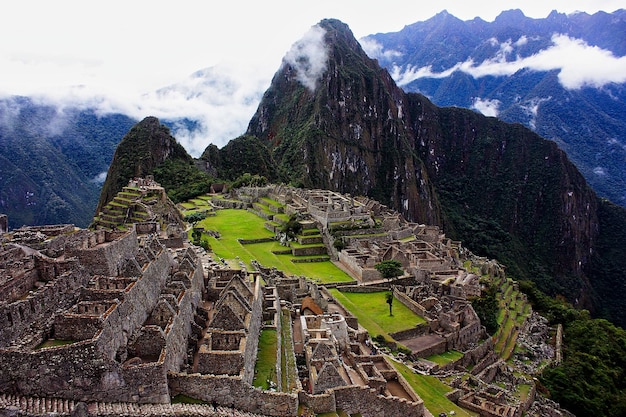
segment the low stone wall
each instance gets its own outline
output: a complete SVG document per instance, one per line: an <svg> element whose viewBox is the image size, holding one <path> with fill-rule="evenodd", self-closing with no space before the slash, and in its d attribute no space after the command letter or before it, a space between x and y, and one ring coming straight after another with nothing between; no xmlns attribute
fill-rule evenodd
<svg viewBox="0 0 626 417"><path fill-rule="evenodd" d="M302 236L298 237L298 242L303 245L312 244L316 244L323 243L322 237L320 235L317 235L313 236Z"/></svg>
<svg viewBox="0 0 626 417"><path fill-rule="evenodd" d="M357 386L334 388L336 403L336 408L342 410L348 414L354 414L359 413L364 417L420 417L424 415L424 406L423 402L413 402L395 397L388 397L377 394L375 390Z"/></svg>
<svg viewBox="0 0 626 417"><path fill-rule="evenodd" d="M251 207L247 208L247 212L248 211L267 221L272 221L274 218L274 214L270 214L260 210L256 208L256 205L255 207Z"/></svg>
<svg viewBox="0 0 626 417"><path fill-rule="evenodd" d="M394 289L394 296L403 304L413 312L419 316L425 318L426 316L426 310L419 304L413 300L403 292Z"/></svg>
<svg viewBox="0 0 626 417"><path fill-rule="evenodd" d="M336 401L334 393L335 391L331 390L327 392L320 394L309 394L303 391L299 392L298 395L300 403L301 403L312 409L315 413L319 414L324 413L333 413L337 411L336 406Z"/></svg>
<svg viewBox="0 0 626 417"><path fill-rule="evenodd" d="M329 260L329 258L327 257L321 257L320 258L316 258L296 259L292 259L291 262L294 263L305 263L324 262Z"/></svg>
<svg viewBox="0 0 626 417"><path fill-rule="evenodd" d="M267 238L251 239L240 239L242 238L237 239L238 242L243 245L247 244L264 243L271 242L275 240L273 237L265 237Z"/></svg>
<svg viewBox="0 0 626 417"><path fill-rule="evenodd" d="M313 247L310 247L292 248L292 254L295 256L308 256L323 255L327 254L327 250L325 246L317 246Z"/></svg>
<svg viewBox="0 0 626 417"><path fill-rule="evenodd" d="M430 326L427 324L420 324L416 326L416 327L402 331L389 334L392 338L399 341L419 337L430 333Z"/></svg>
<svg viewBox="0 0 626 417"><path fill-rule="evenodd" d="M419 351L413 352L413 355L417 357L427 357L433 355L442 354L447 351L447 344L445 338L439 342L435 344L423 349Z"/></svg>
<svg viewBox="0 0 626 417"><path fill-rule="evenodd" d="M349 286L342 286L341 288L341 292L360 293L369 293L386 291L390 290L388 288L379 286L357 286L351 285Z"/></svg>
<svg viewBox="0 0 626 417"><path fill-rule="evenodd" d="M285 417L296 416L298 412L298 398L297 394L264 391L247 384L239 377L218 376L194 374L170 373L168 377L170 391L172 396L182 394L211 403L215 401L219 405L232 407L249 412L271 416Z"/></svg>

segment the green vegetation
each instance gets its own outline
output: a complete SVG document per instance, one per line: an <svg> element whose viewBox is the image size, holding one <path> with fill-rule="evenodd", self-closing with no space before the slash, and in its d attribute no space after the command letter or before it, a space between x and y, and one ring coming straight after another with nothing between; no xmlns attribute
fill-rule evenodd
<svg viewBox="0 0 626 417"><path fill-rule="evenodd" d="M286 234L289 239L295 239L297 235L299 235L302 231L302 224L298 221L298 217L295 213L290 215L289 219L282 227L281 231Z"/></svg>
<svg viewBox="0 0 626 417"><path fill-rule="evenodd" d="M235 187L253 184L247 180L253 179L266 181L264 182L253 182L257 185L264 185L269 181L274 181L278 180L276 165L265 143L254 136L243 135L228 142L223 148L219 149L214 146L209 146L205 151L201 157L202 160L209 161L210 165L217 168L217 176L231 181L235 180Z"/></svg>
<svg viewBox="0 0 626 417"><path fill-rule="evenodd" d="M420 324L426 323L424 319L418 316L398 301L394 316L390 316L385 305L385 296L386 292L362 293L341 292L336 289L330 289L331 294L358 319L360 324L367 329L370 335L382 335L391 340L389 333L393 333L412 328Z"/></svg>
<svg viewBox="0 0 626 417"><path fill-rule="evenodd" d="M204 236L210 246L217 257L227 260L231 267L239 267L238 262L243 262L251 269L250 261L256 260L263 265L275 267L291 275L304 276L320 282L350 282L354 280L330 261L296 263L291 261L297 258L291 254L274 254L288 249L275 240L250 244L241 244L237 239L250 239L273 238L274 234L264 227L265 220L246 210L227 209L217 211L215 216L209 216L196 224L206 230L214 230L220 232L221 238Z"/></svg>
<svg viewBox="0 0 626 417"><path fill-rule="evenodd" d="M539 379L548 391L550 396L564 407L577 415L586 416L626 416L626 331L602 319L591 319L586 311L577 310L562 300L554 299L539 291L534 283L522 282L519 287L526 293L534 308L550 319L552 324L561 323L564 329L563 361L560 365L545 369Z"/></svg>
<svg viewBox="0 0 626 417"><path fill-rule="evenodd" d="M247 186L263 186L267 184L267 178L263 176L256 174L252 175L252 174L246 172L241 175L234 180L232 184L231 183L232 188L237 188Z"/></svg>
<svg viewBox="0 0 626 417"><path fill-rule="evenodd" d="M423 375L416 373L405 365L396 361L392 361L393 366L405 379L408 383L424 402L427 409L435 416L442 412L447 414L451 411L455 412L457 416L477 416L477 414L459 407L447 398L445 394L451 391L452 389L436 378L428 375Z"/></svg>
<svg viewBox="0 0 626 417"><path fill-rule="evenodd" d="M253 382L253 386L262 388L268 390L272 384L276 386L277 382L276 377L276 363L278 344L276 331L273 329L263 329L260 335L259 340L257 359L255 367L255 376Z"/></svg>
<svg viewBox="0 0 626 417"><path fill-rule="evenodd" d="M459 360L463 357L463 353L453 350L447 351L441 354L437 354L426 357L425 359L440 365L445 365L452 362Z"/></svg>
<svg viewBox="0 0 626 417"><path fill-rule="evenodd" d="M75 341L70 340L52 339L48 339L36 347L36 349L40 349L52 347L61 346L67 345L75 343Z"/></svg>
<svg viewBox="0 0 626 417"><path fill-rule="evenodd" d="M496 286L486 282L486 288L482 293L480 297L474 297L470 299L472 306L486 329L488 334L492 335L498 330L499 324L497 320L499 307L496 297Z"/></svg>
<svg viewBox="0 0 626 417"><path fill-rule="evenodd" d="M403 274L402 264L396 260L385 260L378 263L374 266L377 271L382 275L382 277L390 281L394 279Z"/></svg>
<svg viewBox="0 0 626 417"><path fill-rule="evenodd" d="M191 159L179 158L181 159L168 159L158 166L154 168L153 172L155 180L166 189L167 195L175 204L209 192L211 185L214 179L198 169Z"/></svg>

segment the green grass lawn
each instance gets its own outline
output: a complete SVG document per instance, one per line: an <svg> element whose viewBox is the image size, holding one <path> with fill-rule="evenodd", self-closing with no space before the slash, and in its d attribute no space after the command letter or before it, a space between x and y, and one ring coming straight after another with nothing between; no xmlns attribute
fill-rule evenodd
<svg viewBox="0 0 626 417"><path fill-rule="evenodd" d="M461 359L463 357L463 353L453 350L439 354L430 356L425 358L427 360L435 363L439 365L445 365L451 362Z"/></svg>
<svg viewBox="0 0 626 417"><path fill-rule="evenodd" d="M479 415L464 409L458 406L448 399L445 394L453 390L433 376L417 374L403 364L395 361L391 361L396 370L406 379L409 384L424 402L427 409L435 416L442 412L447 414L451 411L455 412L457 416L466 417L475 417Z"/></svg>
<svg viewBox="0 0 626 417"><path fill-rule="evenodd" d="M335 282L352 282L352 278L330 261L303 263L294 263L290 261L295 258L291 255L276 255L271 252L288 249L275 241L241 245L236 239L255 239L273 237L273 233L264 228L265 220L246 210L226 209L216 211L216 216L208 217L199 222L199 226L203 227L208 230L218 230L221 235L220 240L212 237L206 237L214 254L219 258L223 258L228 261L229 265L236 268L239 261L245 262L247 268L252 269L251 260L256 260L266 267L275 267L290 275L304 276L322 283Z"/></svg>
<svg viewBox="0 0 626 417"><path fill-rule="evenodd" d="M255 376L253 382L253 386L262 388L266 390L270 388L269 380L277 384L275 367L278 344L276 330L272 329L266 329L261 332L259 339L257 360L255 367Z"/></svg>
<svg viewBox="0 0 626 417"><path fill-rule="evenodd" d="M393 316L389 316L389 306L386 302L385 296L386 292L364 293L343 293L335 289L331 289L331 294L346 308L358 318L360 324L367 329L371 336L382 335L387 337L391 333L410 329L420 324L425 323L425 320L414 313L396 299L395 298L392 306Z"/></svg>

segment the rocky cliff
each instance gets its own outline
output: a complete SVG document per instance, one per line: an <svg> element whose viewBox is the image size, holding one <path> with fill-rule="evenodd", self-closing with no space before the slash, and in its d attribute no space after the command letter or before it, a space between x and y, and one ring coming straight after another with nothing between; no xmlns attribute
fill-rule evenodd
<svg viewBox="0 0 626 417"><path fill-rule="evenodd" d="M325 20L312 30L306 39L295 45L290 63L287 58L271 83L249 125L247 133L268 142L283 178L298 185L323 188L356 195L367 195L392 206L412 220L433 224L441 224L440 208L425 166L419 156L408 108L407 96L395 84L387 72L365 54L347 26L336 20Z"/></svg>

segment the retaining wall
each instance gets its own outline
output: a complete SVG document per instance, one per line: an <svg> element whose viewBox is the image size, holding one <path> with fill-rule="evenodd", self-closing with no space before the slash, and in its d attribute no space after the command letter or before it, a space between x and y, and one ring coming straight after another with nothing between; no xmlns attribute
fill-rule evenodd
<svg viewBox="0 0 626 417"><path fill-rule="evenodd" d="M195 374L170 373L168 376L169 386L172 396L182 394L208 402L215 402L220 405L233 407L242 410L263 415L285 417L298 415L298 398L297 394L264 391L247 384L239 377L218 376Z"/></svg>

